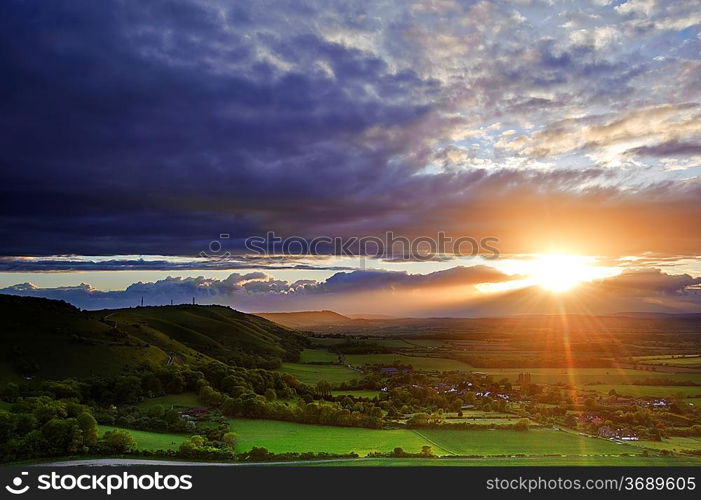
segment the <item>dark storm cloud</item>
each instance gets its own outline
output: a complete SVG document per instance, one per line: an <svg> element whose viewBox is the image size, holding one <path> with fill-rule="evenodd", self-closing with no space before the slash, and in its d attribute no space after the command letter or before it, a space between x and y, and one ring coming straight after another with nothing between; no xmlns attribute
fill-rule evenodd
<svg viewBox="0 0 701 500"><path fill-rule="evenodd" d="M190 0L148 2L88 1L24 2L10 0L0 4L0 255L198 255L219 233L231 233L231 250L241 250L243 238L273 230L283 235L366 236L390 230L410 236L451 230L455 236L498 236L516 252L523 251L531 229L546 226L565 213L587 229L612 220L607 230L616 237L640 225L647 213L668 233L663 240L653 234L617 241L617 252L689 252L699 247L701 233L690 221L700 212L693 179L678 184L661 174L644 184L630 173L614 174L586 155L603 151L612 141L592 136L582 145L576 140L599 131L608 136L612 123L651 141L627 156L654 155L648 148L671 139L690 145L697 131L698 67L694 54L699 41L690 36L678 50L674 31L694 26L694 4L682 2L646 13L625 1L622 8L592 4L568 12L568 6L536 1L516 6L501 2L448 3L430 7L423 4L326 1L199 2ZM635 121L654 124L654 133L628 126ZM556 221L564 233L575 230L571 221ZM581 155L572 167L561 155ZM649 121L652 111L661 116L659 123ZM672 185L662 195L658 185ZM620 142L631 139L620 131Z"/></svg>
<svg viewBox="0 0 701 500"><path fill-rule="evenodd" d="M436 81L423 80L410 70L392 73L381 59L321 39L311 32L283 36L286 11L278 12L246 32L252 16L243 6L228 11L193 2L157 2L146 6L113 2L59 2L44 5L8 1L1 6L2 34L0 144L2 151L1 215L5 254L82 253L196 253L204 242L224 229L239 236L251 234L270 213L351 195L368 183L378 182L393 173L379 167L408 140L401 131L430 112L428 99L438 88ZM357 135L374 128L379 131L373 145ZM279 69L274 61L284 58L290 69ZM317 63L325 63L332 75L327 74Z"/></svg>
<svg viewBox="0 0 701 500"><path fill-rule="evenodd" d="M0 272L60 272L95 271L139 270L143 271L212 270L226 270L259 268L269 270L329 270L338 271L355 269L349 267L324 264L323 256L307 256L303 259L310 262L301 262L297 259L283 256L242 256L224 258L178 259L106 259L94 260L71 257L61 259L55 258L0 257Z"/></svg>

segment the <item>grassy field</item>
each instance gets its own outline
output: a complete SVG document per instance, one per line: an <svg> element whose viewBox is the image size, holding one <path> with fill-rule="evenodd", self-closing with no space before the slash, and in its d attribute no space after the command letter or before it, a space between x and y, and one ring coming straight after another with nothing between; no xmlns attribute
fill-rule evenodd
<svg viewBox="0 0 701 500"><path fill-rule="evenodd" d="M470 365L456 360L442 358L403 356L395 354L364 354L360 355L350 355L346 356L346 360L354 366L362 366L366 364L374 364L391 365L396 363L400 363L406 365L410 364L415 370L438 371L446 371L461 370L465 371L474 369Z"/></svg>
<svg viewBox="0 0 701 500"><path fill-rule="evenodd" d="M231 430L239 435L237 451L250 450L253 446L264 447L273 452L286 452L325 451L333 453L346 453L355 452L361 455L374 451L389 452L399 445L407 451L418 452L422 446L429 443L413 432L405 429L389 430L381 430L310 425L276 421L263 420L231 419Z"/></svg>
<svg viewBox="0 0 701 500"><path fill-rule="evenodd" d="M325 363L329 362L334 363L338 361L338 357L337 354L330 352L326 350L318 349L306 349L301 352L300 359L299 363L317 363L321 362Z"/></svg>
<svg viewBox="0 0 701 500"><path fill-rule="evenodd" d="M440 340L420 339L407 339L404 341L413 346L430 347L446 347L450 345L450 344Z"/></svg>
<svg viewBox="0 0 701 500"><path fill-rule="evenodd" d="M518 418L484 418L466 417L461 418L452 418L444 420L447 423L466 423L482 425L510 425L515 424L522 419Z"/></svg>
<svg viewBox="0 0 701 500"><path fill-rule="evenodd" d="M697 437L680 437L674 436L672 437L663 439L662 441L656 442L645 441L643 442L634 442L632 444L654 449L674 451L691 450L701 450L701 438Z"/></svg>
<svg viewBox="0 0 701 500"><path fill-rule="evenodd" d="M637 451L629 445L618 445L612 442L600 439L586 437L572 433L547 429L541 430L530 430L526 432L508 431L479 431L439 430L427 429L416 432L430 442L437 451L443 450L444 454L467 455L478 455L523 454L528 455L551 454L576 455L596 455L630 453Z"/></svg>
<svg viewBox="0 0 701 500"><path fill-rule="evenodd" d="M309 465L330 467L335 466L381 467L396 466L410 467L429 466L455 466L459 467L482 466L656 466L701 466L701 458L689 457L668 457L654 456L650 457L634 456L570 456L568 457L532 457L477 459L454 458L422 459L381 458L363 459L336 462L314 463Z"/></svg>
<svg viewBox="0 0 701 500"><path fill-rule="evenodd" d="M481 455L485 456L522 454L529 455L560 454L565 455L614 455L624 453L636 453L640 450L629 445L621 445L605 440L585 437L572 433L549 430L531 430L526 432L508 431L496 431L424 430L418 431L406 429L380 430L307 425L285 422L259 420L231 419L231 429L239 435L238 451L247 450L255 446L264 447L273 452L298 451L325 451L335 453L356 452L362 456L374 451L387 452L399 446L408 452L418 452L423 445L430 445L437 455Z"/></svg>
<svg viewBox="0 0 701 500"><path fill-rule="evenodd" d="M402 339L370 339L366 342L389 348L405 349L413 347L409 343Z"/></svg>
<svg viewBox="0 0 701 500"><path fill-rule="evenodd" d="M701 356L697 355L680 357L678 356L647 356L635 358L640 362L644 364L651 364L675 366L696 367L701 366Z"/></svg>
<svg viewBox="0 0 701 500"><path fill-rule="evenodd" d="M5 401L0 401L0 411L5 411L9 410L12 405L13 404Z"/></svg>
<svg viewBox="0 0 701 500"><path fill-rule="evenodd" d="M127 429L122 429L128 431L136 440L138 449L150 451L157 450L174 450L178 448L180 444L188 439L188 436L180 434L160 433ZM114 430L120 428L111 426L99 425L100 435L108 431Z"/></svg>
<svg viewBox="0 0 701 500"><path fill-rule="evenodd" d="M342 396L347 395L355 397L372 398L378 396L382 393L378 391L364 390L336 390L331 392L333 396Z"/></svg>
<svg viewBox="0 0 701 500"><path fill-rule="evenodd" d="M620 385L631 384L635 381L642 381L646 379L662 379L678 381L690 381L696 383L701 383L701 374L693 373L678 374L654 372L641 370L610 368L575 368L571 369L559 368L474 368L475 371L486 373L496 379L507 378L513 382L517 380L519 373L527 372L531 374L533 383L546 383L550 384L563 383L578 385L599 383Z"/></svg>
<svg viewBox="0 0 701 500"><path fill-rule="evenodd" d="M646 397L670 397L675 394L682 393L688 397L695 396L701 396L701 386L652 386L630 385L588 385L581 387L586 390L595 390L604 394L608 394L610 390L614 389L618 394L623 396Z"/></svg>
<svg viewBox="0 0 701 500"><path fill-rule="evenodd" d="M137 405L142 408L149 408L158 405L160 405L167 409L172 407L179 408L191 408L201 406L201 403L198 402L196 394L192 393L181 393L183 394L169 395L159 397L146 399Z"/></svg>
<svg viewBox="0 0 701 500"><path fill-rule="evenodd" d="M303 383L314 384L323 379L331 383L338 383L355 379L360 379L363 375L356 372L342 365L313 365L297 363L284 363L278 371L290 374L294 376Z"/></svg>

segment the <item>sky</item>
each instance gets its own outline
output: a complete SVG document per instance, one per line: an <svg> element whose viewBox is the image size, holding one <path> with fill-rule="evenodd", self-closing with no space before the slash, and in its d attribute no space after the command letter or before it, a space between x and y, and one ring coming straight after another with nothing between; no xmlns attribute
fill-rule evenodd
<svg viewBox="0 0 701 500"><path fill-rule="evenodd" d="M0 292L61 298L88 309L178 302L221 303L246 311L332 308L345 313L384 313L403 316L480 316L569 309L600 313L627 311L701 312L701 12L696 1L647 0L350 2L344 1L76 1L32 2L8 0L0 6ZM384 237L388 232L408 238L490 238L498 256L480 247L478 256L458 255L451 246L427 258L408 258L385 246L378 255L352 245L350 255L336 255L325 245L304 255L251 252L244 241L271 233L286 239Z"/></svg>

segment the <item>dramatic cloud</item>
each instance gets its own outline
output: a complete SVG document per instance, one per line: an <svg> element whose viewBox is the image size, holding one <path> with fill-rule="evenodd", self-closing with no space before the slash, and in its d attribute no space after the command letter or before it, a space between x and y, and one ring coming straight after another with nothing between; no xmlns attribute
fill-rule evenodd
<svg viewBox="0 0 701 500"><path fill-rule="evenodd" d="M230 233L231 251L241 252L243 238L268 231L305 236L377 234L387 230L412 235L449 231L455 236L497 236L504 251L527 252L561 241L617 255L645 252L697 253L701 243L699 188L701 72L698 4L692 1L559 2L430 2L262 1L239 3L186 0L147 3L71 1L41 3L10 0L0 5L0 92L0 236L5 256L94 255L198 255L219 233Z"/></svg>
<svg viewBox="0 0 701 500"><path fill-rule="evenodd" d="M122 290L104 292L85 284L73 287L40 288L28 283L0 289L0 293L42 297L65 300L81 308L92 309L137 306L144 300L144 305L166 305L172 303L188 303L194 299L199 304L224 304L247 312L305 310L320 308L333 309L343 313L365 312L391 314L397 316L483 316L569 312L598 314L634 311L677 312L694 312L701 306L701 278L687 275L670 275L656 269L628 271L617 276L581 285L577 293L558 295L533 287L521 288L505 292L481 293L474 286L483 283L508 283L521 277L507 275L487 266L454 267L445 271L423 274L369 270L337 273L322 282L303 280L292 282L275 279L262 272L242 274L234 273L225 279L169 277L155 282L135 283Z"/></svg>

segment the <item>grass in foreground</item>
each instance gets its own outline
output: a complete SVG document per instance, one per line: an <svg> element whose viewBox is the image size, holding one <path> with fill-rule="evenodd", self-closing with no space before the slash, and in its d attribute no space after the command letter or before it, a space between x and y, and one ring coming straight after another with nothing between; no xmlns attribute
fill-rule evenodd
<svg viewBox="0 0 701 500"><path fill-rule="evenodd" d="M345 467L408 467L429 466L452 467L497 466L656 466L701 466L701 458L691 457L665 457L657 456L653 457L631 456L572 456L570 457L518 457L475 459L456 458L448 459L439 458L433 459L374 458L343 461L334 461L311 463L307 465L299 464L300 466Z"/></svg>
<svg viewBox="0 0 701 500"><path fill-rule="evenodd" d="M237 450L242 451L258 446L277 453L286 452L324 451L332 453L346 453L355 452L362 456L372 452L389 452L398 446L411 453L417 452L425 445L431 446L437 455L538 455L551 454L574 455L618 455L624 453L637 454L641 450L626 444L618 444L600 439L585 437L572 433L547 429L522 432L502 430L486 430L472 431L427 429L418 431L407 429L380 430L309 425L285 422L263 420L231 419L231 429L239 435Z"/></svg>
<svg viewBox="0 0 701 500"><path fill-rule="evenodd" d="M311 425L265 420L231 419L231 430L237 433L239 438L236 448L238 452L248 450L254 447L264 447L275 453L290 452L315 452L346 453L355 452L362 456L374 451L388 452L397 447L402 447L407 451L416 452L429 443L411 431L406 429L386 430Z"/></svg>

